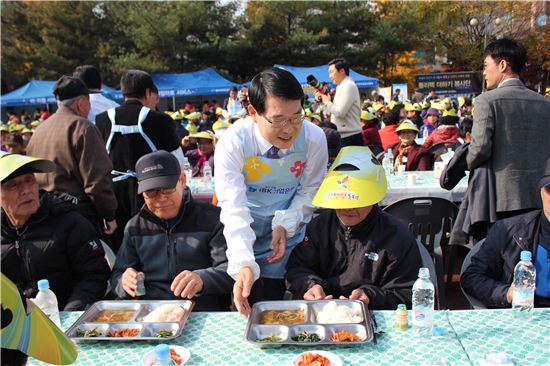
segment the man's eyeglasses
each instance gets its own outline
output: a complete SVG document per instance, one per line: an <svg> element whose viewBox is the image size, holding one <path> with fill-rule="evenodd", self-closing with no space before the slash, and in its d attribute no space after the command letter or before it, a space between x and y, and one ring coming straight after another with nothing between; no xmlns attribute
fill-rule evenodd
<svg viewBox="0 0 550 366"><path fill-rule="evenodd" d="M271 120L267 118L268 117L262 115L263 118L267 121L275 128L282 128L286 121L287 122L293 126L299 125L302 122L303 118L303 114L299 114L289 118L278 118Z"/></svg>
<svg viewBox="0 0 550 366"><path fill-rule="evenodd" d="M160 193L161 194L165 196L169 195L175 192L176 191L176 187L172 188L169 188L152 190L144 191L143 193L144 197L149 199L158 197Z"/></svg>

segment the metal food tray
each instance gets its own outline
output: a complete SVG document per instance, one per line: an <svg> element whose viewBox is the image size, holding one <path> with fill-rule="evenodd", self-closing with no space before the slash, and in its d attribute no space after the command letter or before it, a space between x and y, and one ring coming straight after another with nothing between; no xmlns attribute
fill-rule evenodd
<svg viewBox="0 0 550 366"><path fill-rule="evenodd" d="M291 345L300 346L337 345L358 345L372 341L374 335L370 317L367 313L364 303L358 300L339 300L316 300L308 301L304 300L290 301L269 301L259 302L253 305L252 311L247 324L245 336L247 341L261 347L266 346ZM335 302L337 306L346 305L362 316L362 321L355 323L317 323L315 314L330 302ZM300 324L286 324L282 325L270 324L260 324L260 319L261 313L268 310L305 310L305 315L304 322ZM338 331L348 331L356 335L360 336L362 340L353 342L347 341L337 342L331 340L332 334ZM315 333L319 336L320 342L302 342L291 340L302 331L306 331L308 334ZM260 342L259 340L270 336L275 334L283 339L278 342Z"/></svg>
<svg viewBox="0 0 550 366"><path fill-rule="evenodd" d="M70 338L77 341L124 341L153 340L165 341L174 339L180 336L193 307L195 302L188 300L170 300L166 301L156 300L146 300L124 301L116 300L118 301L99 301L95 303L79 317L79 319L64 333ZM145 322L141 320L152 311L161 305L179 304L184 309L184 313L178 322ZM135 311L130 320L126 322L94 322L102 310L130 310ZM105 335L110 331L122 328L135 328L139 329L138 335L134 337L110 337ZM77 329L86 330L90 330L96 328L103 335L98 337L85 337L76 335ZM161 330L168 330L172 332L172 336L166 337L156 337L152 335Z"/></svg>

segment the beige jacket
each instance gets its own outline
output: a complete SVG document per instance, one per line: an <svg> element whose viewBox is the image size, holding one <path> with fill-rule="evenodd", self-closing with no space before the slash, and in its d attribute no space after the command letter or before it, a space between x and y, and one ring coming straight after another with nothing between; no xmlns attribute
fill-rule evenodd
<svg viewBox="0 0 550 366"><path fill-rule="evenodd" d="M95 216L109 221L114 219L117 202L113 190L111 175L112 165L99 131L96 126L86 119L77 115L67 107L60 106L57 112L38 127L29 142L27 149L27 155L48 159L56 163L57 167L56 172L36 175L38 182L42 188L48 191L55 191L67 193L79 199L78 211L85 216Z"/></svg>
<svg viewBox="0 0 550 366"><path fill-rule="evenodd" d="M335 124L342 138L361 133L360 112L361 114L360 101L360 96L359 91L354 81L347 75L337 87L333 102L326 103L326 108L331 114L331 122Z"/></svg>

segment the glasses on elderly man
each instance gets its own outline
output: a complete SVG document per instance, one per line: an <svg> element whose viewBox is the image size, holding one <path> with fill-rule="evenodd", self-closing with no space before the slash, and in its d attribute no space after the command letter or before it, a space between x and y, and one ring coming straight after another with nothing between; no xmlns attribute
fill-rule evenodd
<svg viewBox="0 0 550 366"><path fill-rule="evenodd" d="M161 194L165 196L173 193L176 191L176 187L172 188L169 188L159 189L144 191L143 193L144 197L149 199L156 198Z"/></svg>
<svg viewBox="0 0 550 366"><path fill-rule="evenodd" d="M303 114L301 113L288 118L275 118L272 120L269 119L265 116L261 115L264 119L270 123L274 128L282 128L285 123L286 122L293 126L299 125L302 122L303 118Z"/></svg>

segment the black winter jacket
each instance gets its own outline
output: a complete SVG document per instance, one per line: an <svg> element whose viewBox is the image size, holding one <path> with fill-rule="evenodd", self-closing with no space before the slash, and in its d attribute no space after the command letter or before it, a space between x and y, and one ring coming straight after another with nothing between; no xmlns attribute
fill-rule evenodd
<svg viewBox="0 0 550 366"><path fill-rule="evenodd" d="M226 243L223 234L223 226L219 220L220 209L208 203L194 201L187 189L184 195L183 209L173 227L169 229L164 221L152 214L144 205L140 212L129 221L125 229L124 239L117 256L111 279L111 285L118 297L123 298L129 297L121 286L121 276L127 268L132 268L139 272L144 272L146 292L144 298L164 300L177 299L170 288L173 279L184 270L194 271L200 276L204 284L203 291L195 297L195 311L229 310L229 297L234 281L227 273Z"/></svg>
<svg viewBox="0 0 550 366"><path fill-rule="evenodd" d="M104 257L105 254L97 233L91 223L76 211L76 206L56 198L51 193L40 191L40 208L29 220L27 224L18 230L11 227L4 211L2 209L1 248L1 256L2 272L13 281L29 299L37 295L37 280L49 279L50 288L56 295L60 309L68 311L83 310L85 306L102 299L105 294L110 273L109 267Z"/></svg>
<svg viewBox="0 0 550 366"><path fill-rule="evenodd" d="M287 265L286 280L295 299L302 299L305 292L315 284L321 285L327 295L348 297L354 289L362 288L370 299L369 308L375 309L394 310L401 302L411 307L412 288L422 264L421 257L415 239L405 226L390 215L382 211L375 205L367 218L357 225L350 228L343 226L333 210L322 213L308 224L306 236L303 242L294 249Z"/></svg>
<svg viewBox="0 0 550 366"><path fill-rule="evenodd" d="M490 229L486 238L479 251L473 256L470 264L461 276L461 286L469 293L489 307L510 307L506 299L506 294L513 280L515 265L520 261L520 251L527 250L533 252L533 262L536 257L536 247L539 243L541 218L543 214L541 210L536 210L528 213L497 221ZM535 307L550 307L550 299L535 296Z"/></svg>

